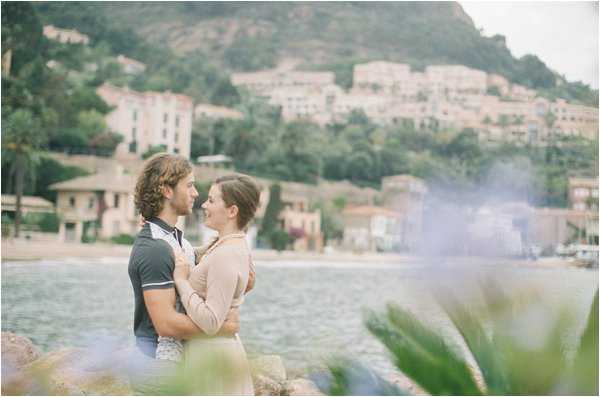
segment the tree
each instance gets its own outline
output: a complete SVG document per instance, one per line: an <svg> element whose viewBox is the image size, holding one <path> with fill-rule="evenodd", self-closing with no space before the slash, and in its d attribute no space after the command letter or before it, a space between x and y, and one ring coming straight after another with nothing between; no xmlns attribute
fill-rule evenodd
<svg viewBox="0 0 600 397"><path fill-rule="evenodd" d="M21 203L23 192L26 173L34 170L33 164L36 164L38 152L46 141L46 136L40 127L39 122L29 110L25 109L19 109L10 113L3 117L2 146L2 161L4 166L10 164L11 170L14 180L16 199L15 222L15 237L19 237L22 212Z"/></svg>
<svg viewBox="0 0 600 397"><path fill-rule="evenodd" d="M162 144L161 145L157 145L151 146L147 149L147 151L142 154L142 159L147 159L153 155L157 153L166 152L167 149L166 145Z"/></svg>
<svg viewBox="0 0 600 397"><path fill-rule="evenodd" d="M258 234L262 237L268 237L271 233L277 229L278 219L280 213L283 208L283 205L281 201L281 186L278 184L274 184L270 186L269 195L269 201L267 205L260 229Z"/></svg>

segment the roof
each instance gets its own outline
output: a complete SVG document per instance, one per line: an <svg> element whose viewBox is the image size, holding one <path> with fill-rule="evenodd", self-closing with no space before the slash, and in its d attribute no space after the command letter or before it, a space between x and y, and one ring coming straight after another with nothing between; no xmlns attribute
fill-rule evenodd
<svg viewBox="0 0 600 397"><path fill-rule="evenodd" d="M26 207L30 209L43 209L53 211L54 207L53 203L41 197L33 196L22 196L21 201L22 207ZM1 204L3 210L9 210L16 206L16 195L1 194Z"/></svg>
<svg viewBox="0 0 600 397"><path fill-rule="evenodd" d="M343 215L356 216L374 216L378 215L382 216L400 218L401 216L399 213L383 207L371 206L357 206L355 207L348 207L343 210Z"/></svg>
<svg viewBox="0 0 600 397"><path fill-rule="evenodd" d="M222 154L221 154L216 155L202 156L197 157L197 162L200 163L220 163L231 162L234 160L230 157Z"/></svg>
<svg viewBox="0 0 600 397"><path fill-rule="evenodd" d="M50 190L63 191L108 191L122 193L128 193L133 191L135 187L136 179L133 175L125 174L120 174L116 172L111 173L100 173L88 176L79 177L50 185Z"/></svg>
<svg viewBox="0 0 600 397"><path fill-rule="evenodd" d="M568 181L570 187L598 187L599 183L597 178L590 178L574 177L570 177Z"/></svg>

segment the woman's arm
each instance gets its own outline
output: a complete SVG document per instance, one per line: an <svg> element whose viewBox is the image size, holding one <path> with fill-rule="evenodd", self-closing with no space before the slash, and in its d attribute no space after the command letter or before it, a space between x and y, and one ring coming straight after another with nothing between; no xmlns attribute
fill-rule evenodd
<svg viewBox="0 0 600 397"><path fill-rule="evenodd" d="M233 300L238 281L238 265L240 258L232 250L214 250L208 259L207 290L206 300L202 299L192 287L188 280L187 275L179 274L177 268L180 264L180 260L176 260L176 269L174 274L175 284L188 316L208 335L215 335L224 322Z"/></svg>

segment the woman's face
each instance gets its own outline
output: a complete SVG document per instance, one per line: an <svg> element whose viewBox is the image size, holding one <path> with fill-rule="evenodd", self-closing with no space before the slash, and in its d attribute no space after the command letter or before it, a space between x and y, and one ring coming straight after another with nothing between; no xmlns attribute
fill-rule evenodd
<svg viewBox="0 0 600 397"><path fill-rule="evenodd" d="M220 187L216 184L213 184L210 189L207 200L202 205L204 212L204 222L207 227L218 231L222 230L227 223L231 221L230 212L222 198Z"/></svg>

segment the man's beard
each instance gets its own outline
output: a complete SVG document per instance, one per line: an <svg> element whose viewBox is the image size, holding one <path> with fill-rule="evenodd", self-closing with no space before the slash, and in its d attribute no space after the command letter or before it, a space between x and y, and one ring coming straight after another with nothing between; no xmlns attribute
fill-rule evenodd
<svg viewBox="0 0 600 397"><path fill-rule="evenodd" d="M172 201L172 206L178 216L185 216L191 214L192 210L191 212L190 206L188 206L187 201L184 197L179 200L177 199Z"/></svg>

